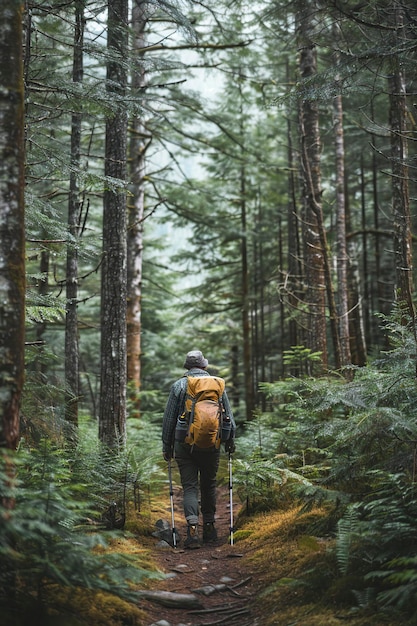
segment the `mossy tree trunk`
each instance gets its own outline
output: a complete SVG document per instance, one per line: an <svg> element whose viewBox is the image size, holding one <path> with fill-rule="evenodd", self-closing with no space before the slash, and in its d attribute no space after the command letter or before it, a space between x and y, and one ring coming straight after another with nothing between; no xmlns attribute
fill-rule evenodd
<svg viewBox="0 0 417 626"><path fill-rule="evenodd" d="M0 202L0 407L1 414L0 425L0 445L12 449L16 447L19 437L19 413L24 374L25 255L24 208L24 100L22 42L22 24L23 2L15 0L3 0L0 4Z"/></svg>

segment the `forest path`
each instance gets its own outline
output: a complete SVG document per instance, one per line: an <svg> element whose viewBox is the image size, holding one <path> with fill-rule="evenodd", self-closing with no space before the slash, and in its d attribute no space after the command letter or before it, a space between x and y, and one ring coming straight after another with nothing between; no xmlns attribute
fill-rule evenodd
<svg viewBox="0 0 417 626"><path fill-rule="evenodd" d="M174 499L175 523L181 539L177 548L159 547L156 538L155 559L160 569L169 576L165 580L154 582L150 591L157 592L160 601L164 598L163 592L173 593L175 600L181 600L180 594L186 594L183 605L171 608L158 602L145 600L142 606L148 616L144 626L215 626L223 624L229 626L260 626L259 618L254 615L252 604L257 592L256 585L256 577L249 571L245 556L239 545L230 545L229 541L230 519L229 488L222 486L217 489L217 503L216 524L218 539L216 543L206 544L199 549L183 550L183 542L186 536L186 525L182 513L182 491L180 487L174 487ZM234 518L239 510L234 502ZM172 598L167 594L166 599Z"/></svg>

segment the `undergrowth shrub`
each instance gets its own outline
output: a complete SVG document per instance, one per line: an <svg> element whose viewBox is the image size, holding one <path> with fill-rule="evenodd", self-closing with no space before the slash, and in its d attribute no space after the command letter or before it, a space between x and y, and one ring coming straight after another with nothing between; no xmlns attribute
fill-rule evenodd
<svg viewBox="0 0 417 626"><path fill-rule="evenodd" d="M146 482L150 481L153 468L157 468L155 459L140 452L140 438L137 439L138 448L116 454L105 453L95 439L91 441L89 428L83 433L81 427L78 446L63 446L61 442L43 438L30 447L23 440L17 452L3 452L0 463L0 611L6 622L20 626L27 623L46 624L49 615L75 611L68 603L62 603L62 593L51 593L51 589L74 589L74 603L79 589L88 589L117 596L129 602L138 602L135 587L146 577L154 575L143 555L109 549L113 539L124 537L117 531L103 531L113 527L104 516L113 500L121 503L119 511L125 512L127 503L134 497L134 485L142 481L142 473L147 473ZM120 520L118 512L114 520Z"/></svg>
<svg viewBox="0 0 417 626"><path fill-rule="evenodd" d="M336 552L339 569L344 576L354 573L361 576L361 589L352 589L361 604L373 604L382 607L391 605L399 607L414 615L417 597L417 511L416 488L406 475L374 471L374 490L365 500L351 504L338 525Z"/></svg>
<svg viewBox="0 0 417 626"><path fill-rule="evenodd" d="M296 378L261 385L269 403L268 412L257 416L238 441L238 450L256 460L253 477L248 480L249 466L242 470L243 498L268 502L269 493L274 506L289 497L302 504L302 511L325 503L329 513L326 531L337 538L335 551L340 579L346 585L346 595L339 589L340 596L356 598L357 605L362 608L376 606L382 611L391 606L404 612L407 619L414 613L417 588L417 540L415 484L416 477L417 427L414 410L417 405L416 364L416 345L412 331L392 319L384 323L393 347L364 368L355 368L353 380L349 380L336 373L320 378Z"/></svg>

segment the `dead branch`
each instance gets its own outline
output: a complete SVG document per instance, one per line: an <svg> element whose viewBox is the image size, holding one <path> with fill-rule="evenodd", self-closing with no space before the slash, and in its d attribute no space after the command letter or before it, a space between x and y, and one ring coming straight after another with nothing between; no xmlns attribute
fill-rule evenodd
<svg viewBox="0 0 417 626"><path fill-rule="evenodd" d="M235 589L244 585L251 581L252 577L253 576L251 576L244 579L242 581L238 582L230 587L230 588Z"/></svg>
<svg viewBox="0 0 417 626"><path fill-rule="evenodd" d="M222 584L205 585L205 586L199 588L193 589L191 590L195 593L198 593L207 596L209 596L216 592L218 592L226 590L227 588L226 584L222 583Z"/></svg>
<svg viewBox="0 0 417 626"><path fill-rule="evenodd" d="M138 591L139 596L145 599L162 605L171 608L198 609L204 607L195 594L187 594L164 591Z"/></svg>

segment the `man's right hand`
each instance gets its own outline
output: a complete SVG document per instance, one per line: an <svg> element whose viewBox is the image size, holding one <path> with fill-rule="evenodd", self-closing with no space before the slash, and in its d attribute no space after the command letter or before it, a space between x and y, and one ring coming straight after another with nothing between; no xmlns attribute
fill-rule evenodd
<svg viewBox="0 0 417 626"><path fill-rule="evenodd" d="M173 455L172 456L172 451L163 451L163 456L165 461L167 461L167 462L171 460Z"/></svg>
<svg viewBox="0 0 417 626"><path fill-rule="evenodd" d="M225 451L231 454L233 454L235 451L235 444L234 439L230 439L225 442Z"/></svg>

